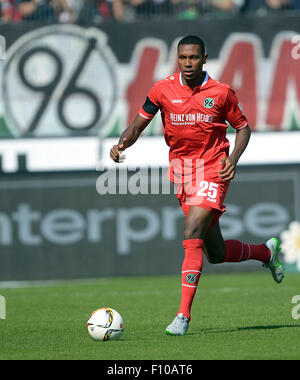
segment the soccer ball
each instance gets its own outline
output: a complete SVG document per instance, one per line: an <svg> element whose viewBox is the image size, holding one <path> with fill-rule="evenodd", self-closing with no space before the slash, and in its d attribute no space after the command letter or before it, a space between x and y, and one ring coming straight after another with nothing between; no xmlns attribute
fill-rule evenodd
<svg viewBox="0 0 300 380"><path fill-rule="evenodd" d="M100 341L114 340L119 339L124 329L124 322L122 317L116 310L107 307L103 307L94 311L90 316L87 324L88 332L91 338L95 340Z"/></svg>

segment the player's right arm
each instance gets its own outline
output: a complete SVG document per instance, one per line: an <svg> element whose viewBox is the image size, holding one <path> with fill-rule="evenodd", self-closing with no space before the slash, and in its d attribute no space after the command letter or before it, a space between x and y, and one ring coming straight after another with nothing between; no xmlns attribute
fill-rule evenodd
<svg viewBox="0 0 300 380"><path fill-rule="evenodd" d="M131 125L125 129L120 137L118 144L113 146L110 152L110 156L112 160L116 162L120 162L120 157L122 157L122 152L129 147L134 144L139 137L143 131L148 125L152 119L146 119L138 115L137 115Z"/></svg>
<svg viewBox="0 0 300 380"><path fill-rule="evenodd" d="M113 146L110 152L110 156L112 160L116 162L120 162L122 157L122 152L129 147L134 144L139 137L143 131L148 125L159 110L159 93L155 84L150 91L143 106L140 109L134 120L129 127L124 130L119 140L118 144Z"/></svg>

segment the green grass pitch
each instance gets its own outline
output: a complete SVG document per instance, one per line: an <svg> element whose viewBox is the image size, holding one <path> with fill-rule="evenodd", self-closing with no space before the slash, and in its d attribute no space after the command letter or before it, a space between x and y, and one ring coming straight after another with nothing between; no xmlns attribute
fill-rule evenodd
<svg viewBox="0 0 300 380"><path fill-rule="evenodd" d="M293 319L291 298L300 293L300 274L289 274L279 286L274 282L268 271L252 273L203 274L201 278L192 311L192 321L187 335L181 338L165 335L165 328L176 314L180 299L180 280L178 276L161 276L110 278L36 285L19 288L0 288L0 294L6 298L6 319L0 320L0 359L25 360L29 359L78 360L137 360L142 359L161 360L231 359L300 359L300 319ZM121 313L125 322L125 330L119 341L94 342L87 333L86 322L91 312L102 306L112 307Z"/></svg>

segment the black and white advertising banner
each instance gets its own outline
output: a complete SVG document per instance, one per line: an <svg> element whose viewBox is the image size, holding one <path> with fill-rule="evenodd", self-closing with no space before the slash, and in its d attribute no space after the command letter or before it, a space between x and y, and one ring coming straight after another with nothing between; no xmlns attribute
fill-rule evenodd
<svg viewBox="0 0 300 380"><path fill-rule="evenodd" d="M165 170L157 168L155 172L133 172L124 180L125 173L121 170L116 172L116 177L105 177L106 173L80 173L4 175L0 184L1 205L0 210L0 281L35 280L98 277L117 275L170 274L179 273L184 253L182 247L184 218L174 193L168 189ZM273 236L279 236L292 220L300 220L300 171L299 166L261 167L241 167L229 190L226 201L227 211L221 218L220 222L225 239L236 239L250 243L261 243ZM261 263L250 261L246 263L213 265L205 262L204 271L253 270L261 267ZM107 187L111 194L105 194L105 182ZM127 192L130 185L131 193Z"/></svg>
<svg viewBox="0 0 300 380"><path fill-rule="evenodd" d="M213 78L229 84L235 89L253 130L261 131L300 130L300 25L298 17L275 15L257 19L252 17L222 20L215 23L210 20L188 21L147 22L127 24L104 24L100 27L71 25L51 25L47 26L31 24L17 25L0 25L0 36L6 49L5 56L0 61L0 84L1 92L0 119L0 136L11 137L35 136L40 137L56 136L60 137L84 135L108 137L117 136L132 120L154 82L177 71L176 44L183 34L198 34L205 40L209 57L206 69ZM157 116L147 131L151 135L158 135L162 133L161 119Z"/></svg>

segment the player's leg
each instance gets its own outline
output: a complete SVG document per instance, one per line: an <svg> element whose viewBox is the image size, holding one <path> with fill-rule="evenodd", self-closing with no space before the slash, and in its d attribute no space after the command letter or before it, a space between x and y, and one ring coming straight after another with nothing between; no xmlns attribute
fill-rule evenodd
<svg viewBox="0 0 300 380"><path fill-rule="evenodd" d="M226 245L222 235L218 219L214 224L210 226L210 227L206 233L204 240L204 253L209 263L215 264L224 262L226 255Z"/></svg>
<svg viewBox="0 0 300 380"><path fill-rule="evenodd" d="M203 250L205 233L212 221L213 217L210 210L197 206L191 206L185 220L183 245L185 253L185 255L182 266L182 292L181 303L178 314L183 313L190 321L192 303L197 289L203 266Z"/></svg>
<svg viewBox="0 0 300 380"><path fill-rule="evenodd" d="M202 272L203 260L203 253L204 237L213 217L209 210L198 206L191 206L186 216L184 232L184 239L183 244L185 255L182 266L182 288L181 303L177 315L172 323L166 329L167 334L174 335L183 335L187 332L188 326L191 316L191 308L198 284Z"/></svg>
<svg viewBox="0 0 300 380"><path fill-rule="evenodd" d="M228 240L224 241L222 235L218 220L207 232L204 239L205 247L204 252L209 262L214 264L226 262L238 262L250 260L257 260L262 262L265 267L269 268L274 279L277 283L281 282L284 276L283 267L281 263L279 263L278 256L280 249L280 245L276 238L269 239L266 243L257 245L244 243L238 240Z"/></svg>
<svg viewBox="0 0 300 380"><path fill-rule="evenodd" d="M206 248L208 261L215 264L225 262L239 262L249 260L257 260L265 263L269 262L271 255L270 251L266 245L264 244L255 245L242 242L238 240L228 240L224 241L222 235L219 223L217 220L216 222L207 232L204 239Z"/></svg>

